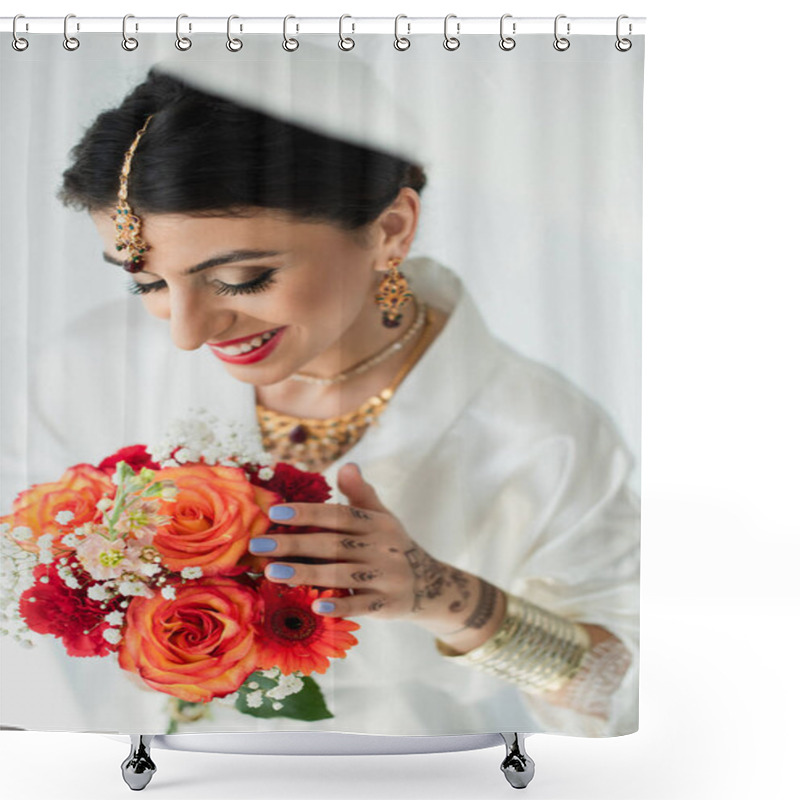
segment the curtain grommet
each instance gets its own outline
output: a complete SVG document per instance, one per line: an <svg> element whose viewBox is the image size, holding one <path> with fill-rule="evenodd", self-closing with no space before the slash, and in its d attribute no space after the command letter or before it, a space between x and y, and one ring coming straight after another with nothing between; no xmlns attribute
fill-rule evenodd
<svg viewBox="0 0 800 800"><path fill-rule="evenodd" d="M343 32L343 22L346 17L352 19L352 16L348 14L343 14L339 20L339 38L338 45L341 50L346 51L354 50L355 44L354 38L349 37L344 37ZM355 33L355 25L353 22L351 33Z"/></svg>
<svg viewBox="0 0 800 800"><path fill-rule="evenodd" d="M237 52L241 50L243 46L242 40L232 36L231 31L231 20L240 18L236 15L229 15L227 22L227 26L226 35L227 33L226 48L231 52Z"/></svg>
<svg viewBox="0 0 800 800"><path fill-rule="evenodd" d="M411 45L411 42L409 38L399 36L399 20L402 18L408 19L407 15L401 14L395 17L394 35L395 37L393 45L397 51L404 51L409 49ZM407 35L410 35L410 23L407 22Z"/></svg>
<svg viewBox="0 0 800 800"><path fill-rule="evenodd" d="M16 28L18 19L25 18L24 15L18 14L14 16L12 26L12 46L16 51L21 52L27 49L29 45L28 40L18 35Z"/></svg>
<svg viewBox="0 0 800 800"><path fill-rule="evenodd" d="M182 18L187 18L189 14L182 13L177 16L176 21L176 36L175 47L180 51L184 52L192 47L192 40L188 37L181 35L180 28L180 22ZM189 30L191 33L191 23L189 23Z"/></svg>
<svg viewBox="0 0 800 800"><path fill-rule="evenodd" d="M296 19L295 15L288 15L284 17L283 30L283 39L282 46L285 51L290 52L296 51L299 47L299 41L295 38L288 37L287 32L287 24L289 19ZM296 32L299 32L299 24L296 23Z"/></svg>
<svg viewBox="0 0 800 800"><path fill-rule="evenodd" d="M632 47L632 40L620 36L620 23L622 19L629 19L628 15L621 15L617 17L616 24L616 37L615 48L621 52L628 52ZM632 27L631 23L628 23L628 35L631 35L632 31Z"/></svg>
<svg viewBox="0 0 800 800"><path fill-rule="evenodd" d="M77 50L80 45L79 39L68 34L68 20L77 16L71 13L65 16L64 21L64 40L62 44L64 49L71 52ZM79 24L76 24L76 30L79 30Z"/></svg>
<svg viewBox="0 0 800 800"><path fill-rule="evenodd" d="M500 20L500 37L499 46L502 50L507 51L513 50L516 45L516 41L512 36L504 35L504 20L513 16L507 13L508 14L503 14ZM512 22L512 34L516 34L516 26L515 22Z"/></svg>
<svg viewBox="0 0 800 800"><path fill-rule="evenodd" d="M452 18L457 18L457 14L447 14L444 20L444 38L443 45L446 50L451 51L457 50L460 46L460 40L457 38L460 33L460 22L456 22L456 36L448 36L448 20Z"/></svg>
<svg viewBox="0 0 800 800"><path fill-rule="evenodd" d="M129 37L126 30L127 20L135 16L131 14L127 14L123 17L122 28L122 40L121 44L122 48L129 52L136 50L138 47L139 43L137 39L133 37ZM135 28L138 32L138 24L135 24Z"/></svg>
<svg viewBox="0 0 800 800"><path fill-rule="evenodd" d="M558 21L563 18L566 19L568 15L560 14L555 17L554 24L554 42L553 44L554 48L560 52L566 51L570 46L570 40L564 36L559 36L558 29ZM568 37L570 33L570 24L568 21L566 29Z"/></svg>

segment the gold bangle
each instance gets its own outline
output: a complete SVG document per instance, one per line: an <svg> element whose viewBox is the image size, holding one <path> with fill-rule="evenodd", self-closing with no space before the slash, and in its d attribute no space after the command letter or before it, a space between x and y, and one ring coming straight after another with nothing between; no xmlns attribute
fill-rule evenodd
<svg viewBox="0 0 800 800"><path fill-rule="evenodd" d="M438 651L452 662L471 666L515 684L525 691L539 692L556 690L577 674L591 643L588 632L580 625L550 612L525 599L506 593L507 600L505 617L496 633L480 646L462 655L437 638L435 642Z"/></svg>

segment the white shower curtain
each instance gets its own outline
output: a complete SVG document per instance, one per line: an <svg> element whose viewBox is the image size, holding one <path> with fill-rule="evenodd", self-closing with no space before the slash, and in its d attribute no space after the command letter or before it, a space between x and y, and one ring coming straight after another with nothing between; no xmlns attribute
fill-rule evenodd
<svg viewBox="0 0 800 800"><path fill-rule="evenodd" d="M0 243L2 334L0 354L0 516L3 522L2 725L9 728L136 733L314 730L407 735L480 733L505 730L613 737L638 729L639 564L641 459L641 239L643 35L622 51L611 34L575 36L562 52L545 33L521 37L505 52L494 35L465 36L457 50L445 50L440 36L416 36L407 50L393 48L391 35L361 34L352 50L341 50L336 36L305 39L290 53L275 33L246 37L239 52L226 49L224 35L197 37L188 51L176 52L174 34L146 34L133 52L121 48L118 34L87 34L71 53L56 34L37 34L25 51L4 48L0 83L4 106L0 131ZM322 631L317 667L306 674L301 713L290 714L299 676L279 675L246 642L266 641L264 617L251 612L257 573L229 574L220 595L247 597L233 610L170 616L175 595L159 585L100 610L78 571L77 534L46 554L72 528L67 508L99 499L99 464L126 446L160 444L176 421L196 421L204 409L241 427L243 441L265 443L254 401L303 418L325 418L352 410L382 389L360 377L361 392L333 385L310 413L311 389L302 395L270 389L332 346L359 314L380 314L363 275L338 255L318 261L314 281L290 295L292 262L276 263L277 286L236 302L194 282L191 307L188 281L142 297L126 293L126 283L146 281L102 259L115 252L87 210L62 201L66 171L101 177L111 164L115 175L148 114L154 115L131 161L129 203L156 244L145 256L148 283L169 263L170 277L237 241L223 241L238 217L209 217L205 230L175 187L229 193L232 207L248 191L247 170L222 168L246 158L231 106L303 131L414 164L425 171L416 215L399 267L416 299L404 307L403 328L361 348L365 359L405 332L422 302L441 313L441 326L399 375L415 339L393 357L400 383L352 447L316 470L300 458L294 468L324 475L333 503L356 508L352 541L408 543L396 573L376 568L374 597L400 598L402 581L424 607L421 614L362 608ZM453 657L436 639L449 633L433 605L450 592L452 628L480 630L480 603L497 631L504 617L487 599L516 596L573 626L590 625L622 649L596 649L592 678L564 700ZM213 653L203 674L165 666L178 643L158 627L180 618L187 638L210 634L210 617L237 634ZM124 100L154 72L188 92L218 98L217 113L180 116L177 103L148 108L146 93L117 117ZM289 331L260 366L224 363L208 345L280 326ZM326 165L311 158L296 174L276 160L275 178L288 177L284 208L291 208ZM294 243L332 223L323 209L304 217ZM192 153L207 128L232 148ZM342 467L357 461L366 484L337 483ZM178 592L200 579L190 572L171 569ZM378 162L365 159L363 186L377 185ZM85 483L64 483L67 469L88 464ZM104 636L73 629L92 615ZM301 577L330 577L297 559ZM343 189L331 213L350 213ZM72 563L72 572L58 572L59 554ZM413 200L397 218L410 219ZM67 639L85 648L70 654Z"/></svg>

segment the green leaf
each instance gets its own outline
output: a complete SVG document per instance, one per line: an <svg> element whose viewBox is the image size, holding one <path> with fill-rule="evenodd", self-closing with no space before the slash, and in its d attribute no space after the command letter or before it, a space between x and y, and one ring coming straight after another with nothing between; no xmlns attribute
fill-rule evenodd
<svg viewBox="0 0 800 800"><path fill-rule="evenodd" d="M278 680L266 676L263 671L254 671L244 682L238 691L235 706L238 711L261 718L285 717L307 721L326 719L334 716L327 708L323 695L316 681L307 676L299 676L304 687L297 693L275 700L264 694L262 704L256 708L248 704L247 698L252 692L260 690L265 693L278 685ZM280 709L273 709L273 701L283 704ZM254 682L259 686L255 689L249 685Z"/></svg>

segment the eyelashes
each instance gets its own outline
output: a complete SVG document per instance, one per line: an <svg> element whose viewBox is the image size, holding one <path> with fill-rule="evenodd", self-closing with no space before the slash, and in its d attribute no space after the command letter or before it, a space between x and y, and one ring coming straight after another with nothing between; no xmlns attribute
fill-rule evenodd
<svg viewBox="0 0 800 800"><path fill-rule="evenodd" d="M270 269L260 275L256 278L246 283L233 285L221 283L219 288L215 291L215 295L236 295L252 293L262 291L277 282L274 276L278 269ZM167 285L163 280L145 284L131 280L127 288L130 293L136 295L143 295L163 289Z"/></svg>

